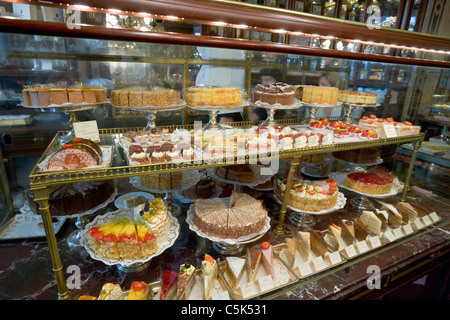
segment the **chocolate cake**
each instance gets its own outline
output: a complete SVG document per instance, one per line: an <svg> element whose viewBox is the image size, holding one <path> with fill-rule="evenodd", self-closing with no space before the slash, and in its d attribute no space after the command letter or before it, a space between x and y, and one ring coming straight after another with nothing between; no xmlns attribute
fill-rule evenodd
<svg viewBox="0 0 450 320"><path fill-rule="evenodd" d="M258 84L254 89L253 94L252 101L255 102L259 101L265 103L272 105L276 104L287 105L293 105L295 102L295 95L294 91L291 86L281 82L276 83L267 85Z"/></svg>
<svg viewBox="0 0 450 320"><path fill-rule="evenodd" d="M210 178L212 177L206 177L202 179L195 185L183 191L183 197L194 200L197 199L206 199L210 197L214 194L215 190L216 183Z"/></svg>

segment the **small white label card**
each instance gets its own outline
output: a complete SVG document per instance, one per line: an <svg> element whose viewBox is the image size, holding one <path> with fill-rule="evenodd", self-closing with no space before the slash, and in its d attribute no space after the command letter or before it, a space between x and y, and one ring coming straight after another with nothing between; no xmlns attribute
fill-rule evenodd
<svg viewBox="0 0 450 320"><path fill-rule="evenodd" d="M409 224L402 226L404 233L408 235L409 234L413 233L413 230L410 224Z"/></svg>
<svg viewBox="0 0 450 320"><path fill-rule="evenodd" d="M257 280L261 291L262 292L268 291L274 288L274 284L271 275L267 275L267 276L262 277Z"/></svg>
<svg viewBox="0 0 450 320"><path fill-rule="evenodd" d="M395 237L398 239L404 236L403 232L401 228L401 227L397 228L392 230L394 231L392 231Z"/></svg>
<svg viewBox="0 0 450 320"><path fill-rule="evenodd" d="M73 125L74 130L75 134L75 137L80 138L89 139L95 142L100 142L100 138L97 124L96 120L91 120L93 121L88 121L74 122Z"/></svg>
<svg viewBox="0 0 450 320"><path fill-rule="evenodd" d="M372 249L374 249L381 246L382 245L379 237L375 236L370 236L372 237L368 237L367 241Z"/></svg>
<svg viewBox="0 0 450 320"><path fill-rule="evenodd" d="M349 246L348 246L343 250L343 254L349 258L356 256L357 254L354 244L353 244Z"/></svg>
<svg viewBox="0 0 450 320"><path fill-rule="evenodd" d="M326 256L327 259L331 265L333 265L341 263L342 261L341 254L340 256L339 252L334 252L332 253L327 253Z"/></svg>
<svg viewBox="0 0 450 320"><path fill-rule="evenodd" d="M392 138L397 137L397 133L395 129L395 126L391 123L387 124L384 124L383 127L385 134L386 138Z"/></svg>
<svg viewBox="0 0 450 320"><path fill-rule="evenodd" d="M320 256L312 260L312 263L314 267L315 271L319 271L325 268L326 268L325 262L324 261L322 257L323 256Z"/></svg>
<svg viewBox="0 0 450 320"><path fill-rule="evenodd" d="M258 290L256 285L254 281L251 281L240 287L241 289L242 294L243 298L247 298L254 295L258 294Z"/></svg>
<svg viewBox="0 0 450 320"><path fill-rule="evenodd" d="M361 241L356 243L357 251L358 249L359 254L361 254L370 250L370 249L367 244L366 241Z"/></svg>
<svg viewBox="0 0 450 320"><path fill-rule="evenodd" d="M424 216L422 219L425 225L427 226L431 224L432 224L432 222L429 216L427 215L428 216Z"/></svg>
<svg viewBox="0 0 450 320"><path fill-rule="evenodd" d="M226 291L221 291L215 294L211 294L211 300L231 300L231 299L228 292Z"/></svg>
<svg viewBox="0 0 450 320"><path fill-rule="evenodd" d="M428 215L433 222L435 222L439 221L440 218L439 217L436 212L432 212L432 213Z"/></svg>
<svg viewBox="0 0 450 320"><path fill-rule="evenodd" d="M385 243L389 243L395 241L396 239L396 238L392 231L388 231L383 234L382 239Z"/></svg>
<svg viewBox="0 0 450 320"><path fill-rule="evenodd" d="M312 273L312 272L311 268L310 263L306 262L299 265L299 271L301 276L306 276Z"/></svg>

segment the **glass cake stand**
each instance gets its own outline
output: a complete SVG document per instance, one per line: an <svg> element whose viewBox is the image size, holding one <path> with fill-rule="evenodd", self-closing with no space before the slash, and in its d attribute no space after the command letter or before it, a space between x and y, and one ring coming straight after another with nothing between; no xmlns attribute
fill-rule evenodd
<svg viewBox="0 0 450 320"><path fill-rule="evenodd" d="M315 115L318 108L329 108L340 107L342 104L343 103L338 101L336 105L329 104L311 103L300 102L301 106L304 106L309 108L310 112L310 122L314 120L315 120Z"/></svg>
<svg viewBox="0 0 450 320"><path fill-rule="evenodd" d="M339 187L355 193L358 195L358 196L349 200L349 202L354 210L358 212L365 210L374 210L375 207L370 198L380 199L392 197L398 194L401 190L403 186L395 177L393 186L389 192L385 194L370 194L357 191L352 189L345 186L345 181L347 177L348 173L346 172L335 172L330 175L331 179L332 178L338 183Z"/></svg>
<svg viewBox="0 0 450 320"><path fill-rule="evenodd" d="M344 103L344 106L345 104L347 108L346 112L346 116L344 121L347 123L352 123L353 119L351 118L351 114L354 108L357 107L369 108L370 107L377 107L381 105L379 104L368 104L350 103Z"/></svg>
<svg viewBox="0 0 450 320"><path fill-rule="evenodd" d="M143 131L149 131L156 128L156 116L158 112L176 111L184 108L186 105L184 101L180 101L180 104L174 104L166 106L152 106L134 107L130 107L111 105L118 109L130 111L136 111L143 112L147 119L147 124Z"/></svg>
<svg viewBox="0 0 450 320"><path fill-rule="evenodd" d="M191 106L187 105L187 108L191 111L208 111L209 115L209 121L203 128L203 130L214 129L219 129L221 128L220 124L217 123L217 117L220 111L229 111L238 110L249 105L246 101L242 104L243 105L226 107L222 106L211 106L207 105L203 106Z"/></svg>
<svg viewBox="0 0 450 320"><path fill-rule="evenodd" d="M317 220L314 216L326 215L337 211L345 207L346 199L343 193L339 192L338 197L336 204L333 208L327 210L323 210L316 212L307 211L303 210L287 205L287 209L293 212L290 216L290 223L296 227L300 228L306 231L314 230L312 229L316 224ZM274 193L274 198L278 203L278 204L282 205L282 201L278 197L276 193Z"/></svg>
<svg viewBox="0 0 450 320"><path fill-rule="evenodd" d="M51 105L47 107L37 106L27 106L23 104L18 105L25 108L32 109L40 113L57 113L62 112L67 114L69 118L67 124L70 129L68 133L59 137L58 142L62 144L72 140L75 136L73 125L74 122L78 122L77 113L83 111L92 110L101 107L105 105L110 102L92 103L86 103L84 102L79 104L66 103L61 105Z"/></svg>
<svg viewBox="0 0 450 320"><path fill-rule="evenodd" d="M275 112L278 110L292 110L297 109L301 107L301 104L297 101L292 105L282 105L277 103L272 105L264 102L258 101L250 103L252 104L250 105L257 108L262 108L268 110L268 116L266 120L262 123L261 122L260 126L277 126L278 124L274 118Z"/></svg>

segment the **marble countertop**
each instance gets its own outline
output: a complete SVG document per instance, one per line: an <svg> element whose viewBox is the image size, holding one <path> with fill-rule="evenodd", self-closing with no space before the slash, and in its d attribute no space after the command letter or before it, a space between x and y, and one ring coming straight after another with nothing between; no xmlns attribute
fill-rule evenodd
<svg viewBox="0 0 450 320"><path fill-rule="evenodd" d="M300 280L286 287L261 295L258 299L306 300L321 299L345 299L367 289L366 281L369 275L367 271L368 266L375 265L379 266L383 277L398 273L436 253L448 247L450 238L450 227L448 223L450 215L450 202L444 198L425 196L410 190L408 201L419 201L424 205L432 207L442 219L436 224L425 228L407 237L372 251L333 268ZM162 270L168 269L177 270L180 264L186 261L198 265L203 254L207 252L216 258L222 256L213 249L211 241L199 237L189 229L185 221L186 207L178 217L181 227L179 236L174 245L152 260L147 269L139 273L126 273L113 266L108 266L91 258L84 248L68 246L67 236L76 229L74 219L67 220L57 236L58 245L66 279L74 288L70 289L74 297L81 295L90 295L97 296L103 284L107 282L119 283L123 288L129 288L133 281L155 282L160 279ZM58 298L57 288L46 240L42 238L4 241L0 243L0 299L7 300L13 299L32 300L53 300ZM271 219L272 229L276 227L279 215L279 206L269 193L256 192L249 189L253 196L264 199L264 204L268 209ZM73 274L66 269L72 265L79 266L81 283L71 283L69 277ZM270 231L256 242L269 241L274 244L283 242L284 237L277 236ZM286 215L285 226L286 236L294 234L298 228L289 223ZM119 194L126 192L131 186L123 180L119 185ZM102 214L116 208L111 204L100 211L96 214ZM348 203L342 211L350 211ZM400 197L394 197L389 201L396 201ZM318 225L320 225L322 217L318 217ZM346 195L347 198L352 197L351 193Z"/></svg>

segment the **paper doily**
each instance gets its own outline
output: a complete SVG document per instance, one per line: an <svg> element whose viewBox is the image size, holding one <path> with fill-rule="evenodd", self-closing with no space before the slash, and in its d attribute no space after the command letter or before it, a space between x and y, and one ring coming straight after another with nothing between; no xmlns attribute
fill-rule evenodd
<svg viewBox="0 0 450 320"><path fill-rule="evenodd" d="M287 208L291 210L291 211L309 214L312 215L323 215L328 214L341 209L345 206L347 200L343 193L339 192L336 204L333 208L325 210L314 212L302 210L291 206L287 205ZM282 202L275 193L274 196L275 200L279 203L278 204L282 205Z"/></svg>

